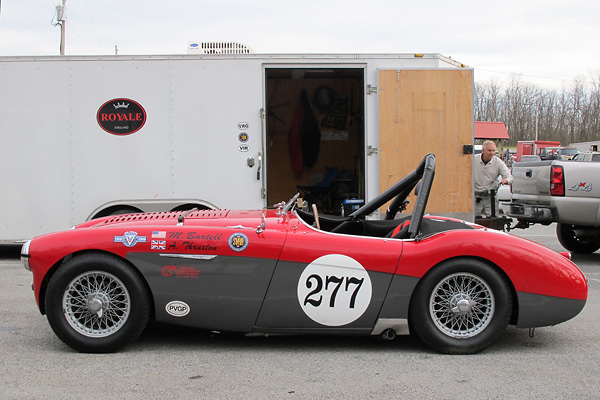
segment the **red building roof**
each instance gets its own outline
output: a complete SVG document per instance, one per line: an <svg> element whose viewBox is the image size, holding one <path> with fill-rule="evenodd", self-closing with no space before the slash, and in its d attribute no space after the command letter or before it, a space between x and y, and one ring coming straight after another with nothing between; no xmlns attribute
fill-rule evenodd
<svg viewBox="0 0 600 400"><path fill-rule="evenodd" d="M475 139L509 139L509 135L504 122L486 122L476 121L474 124L474 135Z"/></svg>

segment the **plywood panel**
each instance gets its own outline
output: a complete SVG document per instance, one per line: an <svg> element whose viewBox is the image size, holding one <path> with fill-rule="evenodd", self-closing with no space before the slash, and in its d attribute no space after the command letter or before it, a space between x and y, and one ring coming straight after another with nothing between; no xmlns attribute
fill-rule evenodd
<svg viewBox="0 0 600 400"><path fill-rule="evenodd" d="M427 153L434 153L437 161L436 174L427 212L465 217L473 212L472 181L472 155L462 155L463 145L473 143L473 79L472 70L382 70L379 74L380 130L380 188L382 192L416 167Z"/></svg>

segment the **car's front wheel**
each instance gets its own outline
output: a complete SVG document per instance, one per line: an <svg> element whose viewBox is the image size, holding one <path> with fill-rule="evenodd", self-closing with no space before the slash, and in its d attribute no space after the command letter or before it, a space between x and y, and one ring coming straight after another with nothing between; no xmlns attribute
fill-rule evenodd
<svg viewBox="0 0 600 400"><path fill-rule="evenodd" d="M97 353L117 351L137 338L146 326L150 313L150 302L148 292L144 283L137 273L123 260L107 254L84 254L73 258L60 266L49 282L45 297L47 318L56 335L65 343L74 349L83 352Z"/></svg>
<svg viewBox="0 0 600 400"><path fill-rule="evenodd" d="M411 330L433 349L448 354L470 354L479 352L490 346L501 335L510 321L512 310L512 294L505 279L489 265L475 259L454 259L446 262L434 268L419 283L412 298L409 313L409 319Z"/></svg>

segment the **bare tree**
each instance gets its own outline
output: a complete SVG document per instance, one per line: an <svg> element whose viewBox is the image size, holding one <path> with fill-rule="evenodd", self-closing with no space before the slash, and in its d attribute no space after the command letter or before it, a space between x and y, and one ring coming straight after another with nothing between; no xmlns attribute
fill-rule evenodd
<svg viewBox="0 0 600 400"><path fill-rule="evenodd" d="M560 91L545 89L529 83L523 82L521 78L513 75L505 85L493 80L486 83L476 83L474 91L474 116L476 121L500 121L505 123L511 137L509 145L514 146L518 140L532 140L536 137L540 140L557 140L566 145L575 142L600 140L600 74L590 81L582 78L577 78L569 88L564 88Z"/></svg>

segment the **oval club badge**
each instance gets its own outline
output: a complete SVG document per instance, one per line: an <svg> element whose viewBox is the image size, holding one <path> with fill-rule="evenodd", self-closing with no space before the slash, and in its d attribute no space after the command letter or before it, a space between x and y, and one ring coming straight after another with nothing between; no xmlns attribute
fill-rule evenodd
<svg viewBox="0 0 600 400"><path fill-rule="evenodd" d="M101 128L107 132L114 135L121 136L129 135L138 131L144 126L147 117L144 109L140 104L133 100L125 98L118 98L105 102L97 112L97 121Z"/></svg>

